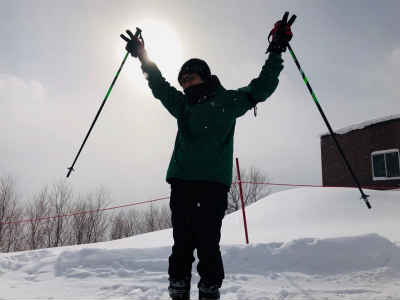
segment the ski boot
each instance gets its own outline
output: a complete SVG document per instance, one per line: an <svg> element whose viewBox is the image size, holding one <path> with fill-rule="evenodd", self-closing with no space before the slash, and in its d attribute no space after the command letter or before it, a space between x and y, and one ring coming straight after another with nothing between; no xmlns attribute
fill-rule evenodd
<svg viewBox="0 0 400 300"><path fill-rule="evenodd" d="M190 300L190 279L186 279L180 280L170 279L170 283L168 288L169 294L172 300Z"/></svg>
<svg viewBox="0 0 400 300"><path fill-rule="evenodd" d="M198 286L199 290L199 300L219 300L220 298L219 286L217 285L208 285L204 284L206 283L200 282Z"/></svg>

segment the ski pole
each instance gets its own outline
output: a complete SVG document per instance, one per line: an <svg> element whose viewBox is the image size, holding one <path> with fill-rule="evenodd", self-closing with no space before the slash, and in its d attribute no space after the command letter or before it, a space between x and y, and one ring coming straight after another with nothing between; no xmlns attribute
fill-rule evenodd
<svg viewBox="0 0 400 300"><path fill-rule="evenodd" d="M363 199L368 209L371 209L371 206L368 200L369 195L365 194L362 189L359 181L352 169L349 162L346 157L342 149L330 124L323 111L313 90L310 85L308 80L299 63L289 43L288 44L288 48L291 55L308 89L325 123L328 128L331 135L339 151L347 167L361 194L361 199Z"/></svg>
<svg viewBox="0 0 400 300"><path fill-rule="evenodd" d="M89 130L86 135L82 144L75 158L71 167L67 168L68 172L66 176L68 178L70 175L73 170L74 172L74 166L86 142L98 118L105 104L106 100L107 100L116 81L129 54L129 52L127 52L124 57L122 62L110 86L102 103L91 125ZM137 36L138 38L141 33L141 31L138 27L135 34L136 38Z"/></svg>

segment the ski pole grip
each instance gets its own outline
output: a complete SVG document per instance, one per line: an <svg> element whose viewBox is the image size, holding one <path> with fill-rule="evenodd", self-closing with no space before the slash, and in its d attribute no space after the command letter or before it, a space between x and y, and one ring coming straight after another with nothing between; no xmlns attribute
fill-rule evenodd
<svg viewBox="0 0 400 300"><path fill-rule="evenodd" d="M288 26L291 26L294 22L297 17L296 15L291 15L293 16L289 19L288 24Z"/></svg>
<svg viewBox="0 0 400 300"><path fill-rule="evenodd" d="M286 24L287 22L288 17L289 13L290 12L285 12L284 14L281 22L283 23L281 24Z"/></svg>
<svg viewBox="0 0 400 300"><path fill-rule="evenodd" d="M141 35L142 30L140 28L136 27L135 37L139 37L140 33Z"/></svg>
<svg viewBox="0 0 400 300"><path fill-rule="evenodd" d="M132 33L130 30L126 30L126 31L130 37L131 39L138 38L142 35L141 34L142 30L140 28L136 27L136 31L134 35ZM119 36L127 42L131 41L130 40L122 34Z"/></svg>

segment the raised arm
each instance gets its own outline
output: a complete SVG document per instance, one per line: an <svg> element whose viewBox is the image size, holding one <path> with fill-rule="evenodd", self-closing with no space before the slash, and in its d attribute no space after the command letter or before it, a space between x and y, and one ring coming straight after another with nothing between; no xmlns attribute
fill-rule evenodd
<svg viewBox="0 0 400 300"><path fill-rule="evenodd" d="M264 101L276 90L279 81L278 77L283 68L282 52L285 52L287 46L293 35L290 27L293 23L296 17L293 15L288 22L288 12L286 12L280 21L276 22L268 37L268 42L271 36L272 37L266 53L270 53L258 77L254 79L246 86L241 88L236 91L238 101L236 101L235 108L236 117L239 117L249 110L257 105L257 103Z"/></svg>
<svg viewBox="0 0 400 300"><path fill-rule="evenodd" d="M271 53L264 64L260 73L257 77L252 80L248 85L237 90L238 95L237 99L238 99L235 110L236 117L239 117L246 113L249 109L253 108L257 103L265 101L276 89L278 85L279 81L278 77L283 68L283 61L280 54L275 53Z"/></svg>
<svg viewBox="0 0 400 300"><path fill-rule="evenodd" d="M121 34L121 36L127 43L126 50L131 53L131 56L138 57L142 64L141 68L146 77L149 86L155 98L159 99L167 110L177 119L182 116L185 102L185 98L184 94L173 87L167 82L154 62L149 60L144 46L144 42L141 36L137 37L132 34L128 29L127 32L130 38L130 39Z"/></svg>
<svg viewBox="0 0 400 300"><path fill-rule="evenodd" d="M166 109L177 119L181 117L183 113L185 101L185 97L183 93L179 91L174 87L169 84L162 75L156 64L146 58L141 60L142 64L142 70L148 82L150 88L154 97L160 100Z"/></svg>

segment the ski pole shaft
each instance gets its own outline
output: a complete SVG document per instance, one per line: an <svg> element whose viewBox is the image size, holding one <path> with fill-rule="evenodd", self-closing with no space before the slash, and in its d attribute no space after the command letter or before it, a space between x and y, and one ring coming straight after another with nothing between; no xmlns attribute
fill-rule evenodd
<svg viewBox="0 0 400 300"><path fill-rule="evenodd" d="M66 176L68 178L73 170L74 170L74 166L86 142L98 118L107 100L116 81L129 54L129 52L127 52L124 57L122 62L110 86L102 103L91 125L89 130L86 135L82 144L73 162L72 166L68 168L68 172Z"/></svg>
<svg viewBox="0 0 400 300"><path fill-rule="evenodd" d="M343 151L329 122L325 115L319 102L305 74L300 65L300 64L291 47L288 43L288 48L291 55L297 67L300 72L303 79L321 115L325 123L328 128L331 135L348 169L361 194L361 197L364 201L369 210L371 206L368 200L369 195L365 194L362 189L359 181L352 169L350 164L345 155Z"/></svg>

